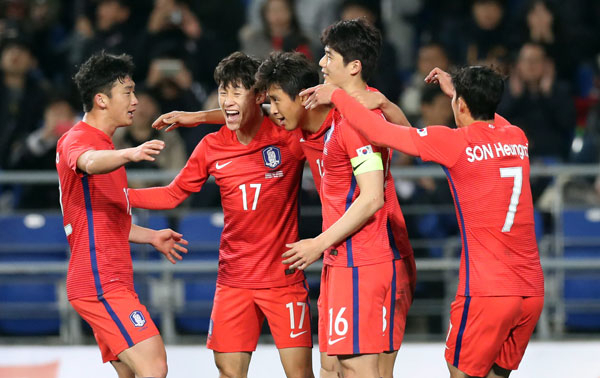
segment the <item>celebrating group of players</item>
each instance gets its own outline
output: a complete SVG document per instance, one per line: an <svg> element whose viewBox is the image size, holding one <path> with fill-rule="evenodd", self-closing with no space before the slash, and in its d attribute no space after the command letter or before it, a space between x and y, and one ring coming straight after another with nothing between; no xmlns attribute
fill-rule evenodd
<svg viewBox="0 0 600 378"><path fill-rule="evenodd" d="M273 53L264 63L238 52L223 59L215 69L220 110L208 112L170 112L155 121L154 128L192 127L202 123L226 122L222 128L201 140L185 166L168 186L129 190L123 165L131 161L152 160L165 146L155 139L132 149L115 150L110 138L116 128L130 125L136 105L130 57L97 53L82 65L75 79L83 99L85 118L58 141L56 162L59 175L65 228L72 252L67 279L68 299L80 315L91 325L105 361L111 361L120 378L167 376L165 346L150 316L135 294L128 242L151 243L174 264L186 250L183 236L169 229L155 231L131 224L131 208L172 209L201 188L211 174L220 188L224 222L219 252L218 276L207 344L213 352L220 377L245 377L265 318L268 322L287 377L312 377L312 336L308 288L303 270L324 255L318 306L318 337L321 356L320 377L392 377L416 280L415 262L390 172L391 148L443 165L453 194L463 243L457 297L452 305L445 355L451 377L506 377L518 366L543 307L543 277L535 239L526 138L522 131L494 113L503 89L502 78L488 67L465 67L452 76L435 68L426 80L438 84L451 99L458 129L437 126L413 130L400 109L366 83L375 69L381 45L380 32L362 20L339 21L322 32L325 54L319 63L326 83L319 86L319 71L300 53ZM323 232L314 238L298 241L298 193L305 160L309 165L323 205ZM271 116L264 115L261 105L269 95ZM491 153L477 155L477 148Z"/></svg>

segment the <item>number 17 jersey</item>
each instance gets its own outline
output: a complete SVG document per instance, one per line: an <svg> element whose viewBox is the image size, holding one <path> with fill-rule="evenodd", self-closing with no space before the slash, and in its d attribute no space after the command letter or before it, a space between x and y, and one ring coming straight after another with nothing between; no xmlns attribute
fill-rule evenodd
<svg viewBox="0 0 600 378"><path fill-rule="evenodd" d="M510 124L500 116L496 116L495 123L476 122L464 128L452 129L442 126L432 126L422 129L411 129L412 138L423 160L437 162L443 166L454 198L458 223L461 232L462 252L459 275L458 294L466 296L544 296L544 285L535 233L533 207L529 178L530 173L527 138L521 129Z"/></svg>

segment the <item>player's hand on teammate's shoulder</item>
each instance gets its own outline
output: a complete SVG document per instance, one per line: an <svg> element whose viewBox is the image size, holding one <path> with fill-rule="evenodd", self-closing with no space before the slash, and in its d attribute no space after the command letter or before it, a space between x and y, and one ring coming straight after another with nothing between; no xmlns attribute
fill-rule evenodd
<svg viewBox="0 0 600 378"><path fill-rule="evenodd" d="M437 67L436 67L427 75L428 76L424 79L426 83L435 84L439 84L442 91L449 97L453 97L455 91L454 86L452 83L452 79L450 74L443 70Z"/></svg>
<svg viewBox="0 0 600 378"><path fill-rule="evenodd" d="M374 92L363 90L355 91L349 94L357 100L362 105L368 109L374 109L381 108L388 100L382 93L378 92Z"/></svg>
<svg viewBox="0 0 600 378"><path fill-rule="evenodd" d="M132 162L138 162L143 160L152 161L156 160L154 156L159 154L161 152L165 145L164 141L155 139L146 142L136 147L130 148L127 155L128 160Z"/></svg>
<svg viewBox="0 0 600 378"><path fill-rule="evenodd" d="M186 253L189 251L182 245L187 245L188 241L182 238L183 235L170 229L164 229L155 231L153 238L150 244L165 256L171 263L175 264L177 260L182 260L182 257L180 253Z"/></svg>
<svg viewBox="0 0 600 378"><path fill-rule="evenodd" d="M179 127L196 127L199 123L196 112L173 111L168 113L167 113L160 116L152 123L152 127L158 130L167 129L164 131L168 132L172 131Z"/></svg>
<svg viewBox="0 0 600 378"><path fill-rule="evenodd" d="M290 264L289 269L295 269L304 270L321 256L324 250L318 241L314 238L310 238L308 239L304 239L294 243L286 244L286 248L291 248L283 254L283 264L287 265Z"/></svg>
<svg viewBox="0 0 600 378"><path fill-rule="evenodd" d="M320 105L330 104L333 92L340 87L331 84L322 84L306 89L298 94L304 99L303 104L306 109L313 109Z"/></svg>

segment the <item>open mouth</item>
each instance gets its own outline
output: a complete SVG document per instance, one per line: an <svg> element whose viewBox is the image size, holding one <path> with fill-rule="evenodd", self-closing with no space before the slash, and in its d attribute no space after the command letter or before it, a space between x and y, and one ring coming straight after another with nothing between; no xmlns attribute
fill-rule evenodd
<svg viewBox="0 0 600 378"><path fill-rule="evenodd" d="M240 117L240 113L239 111L229 110L225 112L227 122L235 122L239 121Z"/></svg>

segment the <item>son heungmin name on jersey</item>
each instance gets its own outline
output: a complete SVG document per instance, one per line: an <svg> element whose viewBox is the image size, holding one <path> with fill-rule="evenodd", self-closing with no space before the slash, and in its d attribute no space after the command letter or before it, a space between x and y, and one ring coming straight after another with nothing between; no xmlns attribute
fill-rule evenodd
<svg viewBox="0 0 600 378"><path fill-rule="evenodd" d="M469 162L479 161L501 157L513 156L517 156L523 160L525 157L529 158L528 151L528 145L516 144L506 144L499 142L495 143L491 143L473 146L470 146L465 149L465 153L469 156L467 160Z"/></svg>

